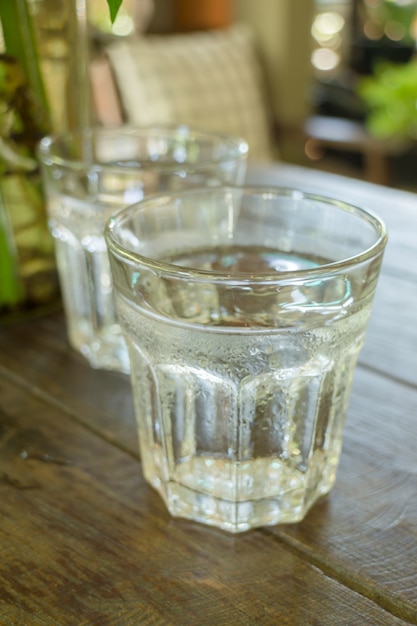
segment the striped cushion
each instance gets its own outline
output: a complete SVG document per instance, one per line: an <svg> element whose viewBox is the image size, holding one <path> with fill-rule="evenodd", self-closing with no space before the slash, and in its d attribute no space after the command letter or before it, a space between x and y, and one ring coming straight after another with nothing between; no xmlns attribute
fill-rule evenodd
<svg viewBox="0 0 417 626"><path fill-rule="evenodd" d="M266 103L265 88L251 33L246 26L236 25L229 29L170 35L150 35L123 40L110 45L107 51L128 122L140 125L160 123L182 123L202 129L241 136L249 143L251 160L272 159L272 149L270 136L271 120Z"/></svg>

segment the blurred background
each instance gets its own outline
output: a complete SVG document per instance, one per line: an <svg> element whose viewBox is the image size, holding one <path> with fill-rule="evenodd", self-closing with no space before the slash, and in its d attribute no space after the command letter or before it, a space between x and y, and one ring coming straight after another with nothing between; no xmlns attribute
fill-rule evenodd
<svg viewBox="0 0 417 626"><path fill-rule="evenodd" d="M119 16L112 27L108 18L106 3L102 0L88 0L95 50L97 55L110 41L134 36L165 35L230 28L235 23L246 23L253 30L257 52L265 79L268 103L273 119L271 139L277 144L279 158L286 161L337 172L397 187L413 188L417 161L415 143L417 132L417 72L414 58L417 34L417 2L413 0L261 0L198 0L124 0Z"/></svg>

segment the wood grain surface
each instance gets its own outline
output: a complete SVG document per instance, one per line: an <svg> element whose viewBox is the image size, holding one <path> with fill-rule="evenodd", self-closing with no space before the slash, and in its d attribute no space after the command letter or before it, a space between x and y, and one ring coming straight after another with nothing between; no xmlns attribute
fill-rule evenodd
<svg viewBox="0 0 417 626"><path fill-rule="evenodd" d="M68 347L63 313L0 327L0 625L36 626L83 625L153 625L297 626L417 624L417 196L318 172L283 165L249 172L252 182L306 187L355 201L379 212L388 224L390 238L366 340L356 372L346 423L343 450L336 483L330 495L315 506L300 524L266 527L235 536L202 525L169 517L159 496L143 481L129 381L125 375L93 370Z"/></svg>

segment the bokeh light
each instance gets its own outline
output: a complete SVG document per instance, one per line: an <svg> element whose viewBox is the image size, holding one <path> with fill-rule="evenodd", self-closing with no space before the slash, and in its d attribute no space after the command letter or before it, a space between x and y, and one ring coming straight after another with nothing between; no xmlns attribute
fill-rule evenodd
<svg viewBox="0 0 417 626"><path fill-rule="evenodd" d="M342 30L345 24L345 20L340 14L333 12L325 12L317 15L312 26L312 34L316 41L322 44L330 40Z"/></svg>
<svg viewBox="0 0 417 626"><path fill-rule="evenodd" d="M313 67L320 73L332 72L337 68L341 60L341 47L343 42L341 34L345 26L345 20L343 16L335 11L324 11L318 13L313 22L311 30L312 35L317 45L316 49L312 53L311 60Z"/></svg>
<svg viewBox="0 0 417 626"><path fill-rule="evenodd" d="M319 48L314 50L312 54L311 61L315 68L321 71L329 71L335 69L338 65L340 61L340 55L336 52L328 48Z"/></svg>

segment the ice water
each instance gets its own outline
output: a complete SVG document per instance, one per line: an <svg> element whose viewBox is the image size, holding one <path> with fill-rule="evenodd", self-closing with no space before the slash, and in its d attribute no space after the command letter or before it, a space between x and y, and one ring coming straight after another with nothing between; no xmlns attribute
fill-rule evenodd
<svg viewBox="0 0 417 626"><path fill-rule="evenodd" d="M129 372L129 360L125 341L117 321L109 259L103 233L107 219L119 208L123 205L88 202L61 195L50 200L48 208L50 228L54 239L57 263L66 318L69 341L74 348L82 353L93 367Z"/></svg>
<svg viewBox="0 0 417 626"><path fill-rule="evenodd" d="M278 290L266 284L236 291L214 284L195 284L184 291L182 282L146 273L137 278L135 305L121 293L117 295L119 318L127 334L144 474L146 478L162 495L171 514L211 523L234 533L254 526L299 521L315 501L330 490L334 481L341 447L343 425L354 368L369 314L370 300L356 304L354 283L339 276L302 285L288 283ZM185 254L174 253L165 259L180 266L229 273L273 271L278 273L320 265L325 260L263 248L243 248L213 248Z"/></svg>

